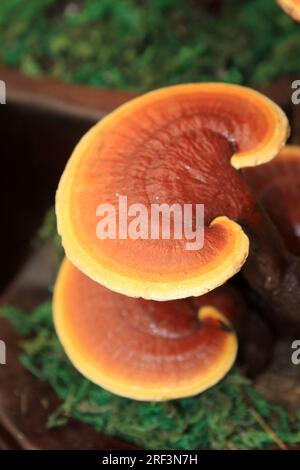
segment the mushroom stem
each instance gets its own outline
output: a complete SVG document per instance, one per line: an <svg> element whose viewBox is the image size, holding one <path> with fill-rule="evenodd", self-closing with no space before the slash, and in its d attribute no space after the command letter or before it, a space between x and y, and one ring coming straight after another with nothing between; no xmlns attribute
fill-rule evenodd
<svg viewBox="0 0 300 470"><path fill-rule="evenodd" d="M300 259L290 254L285 245L280 235L267 214L263 208L257 205L252 217L242 224L250 240L250 249L248 258L242 270L243 274L250 286L258 292L269 307L270 306L273 312L266 310L266 314L271 318L276 327L282 328L284 324L286 332L290 326L300 323L299 307L300 305ZM273 314L276 314L275 319Z"/></svg>

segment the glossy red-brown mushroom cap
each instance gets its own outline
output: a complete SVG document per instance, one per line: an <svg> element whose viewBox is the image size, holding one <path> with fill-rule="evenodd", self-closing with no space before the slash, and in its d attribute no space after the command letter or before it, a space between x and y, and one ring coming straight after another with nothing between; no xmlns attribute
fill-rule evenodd
<svg viewBox="0 0 300 470"><path fill-rule="evenodd" d="M195 395L218 383L231 367L235 359L237 350L237 339L230 323L224 314L212 306L202 306L200 310L189 300L162 302L149 301L127 297L113 292L96 283L76 269L69 261L64 260L55 286L54 301L54 319L57 332L67 354L74 365L85 376L98 385L116 394L138 400L165 400Z"/></svg>
<svg viewBox="0 0 300 470"><path fill-rule="evenodd" d="M123 294L157 300L168 300L200 295L222 284L240 269L248 254L248 239L237 222L250 215L255 202L236 169L265 162L274 157L284 143L288 133L288 124L284 114L271 100L250 89L230 84L193 84L174 86L149 93L122 106L104 119L87 133L77 146L62 177L57 194L56 208L59 228L67 257L83 272L106 287ZM189 205L204 204L204 246L195 250L186 250L186 238L178 239L99 239L96 233L98 205L104 203L114 205L118 214L119 195L127 197L128 207L137 203L149 207L149 226L151 204Z"/></svg>

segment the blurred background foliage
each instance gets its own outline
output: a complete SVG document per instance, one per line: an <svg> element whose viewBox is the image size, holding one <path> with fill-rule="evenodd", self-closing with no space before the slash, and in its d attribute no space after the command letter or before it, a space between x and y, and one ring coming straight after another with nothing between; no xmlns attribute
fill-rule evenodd
<svg viewBox="0 0 300 470"><path fill-rule="evenodd" d="M208 0L2 0L0 4L0 61L32 76L51 76L67 81L105 87L129 89L139 91L180 82L214 80L246 84L261 85L283 75L300 73L300 27L277 6L275 0L224 0L218 12L209 9L204 5Z"/></svg>

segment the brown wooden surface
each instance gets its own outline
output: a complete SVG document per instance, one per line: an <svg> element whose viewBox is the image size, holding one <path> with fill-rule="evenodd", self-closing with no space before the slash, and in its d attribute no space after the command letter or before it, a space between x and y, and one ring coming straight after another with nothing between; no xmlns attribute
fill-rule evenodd
<svg viewBox="0 0 300 470"><path fill-rule="evenodd" d="M21 364L19 360L20 349L19 344L20 338L13 327L6 320L1 320L1 338L5 340L7 348L7 364L0 366L0 420L2 431L0 427L0 446L31 449L130 449L130 446L93 430L90 426L71 420L68 425L61 428L51 429L46 429L47 417L59 406L59 400L46 384L33 377ZM29 311L43 300L50 297L48 286L52 282L55 271L55 255L51 246L45 246L30 258L3 297L0 303L9 304Z"/></svg>
<svg viewBox="0 0 300 470"><path fill-rule="evenodd" d="M1 243L0 248L1 267L0 272L0 291L11 280L26 258L31 238L40 225L46 208L53 204L55 191L61 173L72 150L82 135L102 116L134 95L127 93L66 84L53 80L39 80L25 77L0 65L0 79L5 81L7 90L7 104L0 107L1 170L0 175L0 205L1 221L5 229L0 232Z"/></svg>
<svg viewBox="0 0 300 470"><path fill-rule="evenodd" d="M0 107L0 120L2 168L0 175L0 206L2 221L0 255L1 259L0 286L2 290L14 276L31 252L30 241L41 222L46 209L54 202L54 193L60 175L73 147L81 136L93 123L115 107L130 98L132 94L66 84L51 80L37 80L25 77L0 65L0 78L7 84L7 105ZM48 385L42 383L26 371L18 361L20 337L8 323L0 319L0 338L7 343L8 364L0 367L0 448L53 449L115 449L127 448L126 444L97 433L88 426L72 421L63 429L45 430L46 418L59 402ZM1 303L10 303L30 311L33 306L49 295L47 288L53 267L53 257L47 248L33 256L2 295ZM285 109L292 124L292 140L300 144L300 106L291 106L291 80L284 78L264 91Z"/></svg>
<svg viewBox="0 0 300 470"><path fill-rule="evenodd" d="M5 81L7 90L7 104L15 103L32 108L44 109L48 112L62 113L65 116L69 115L73 118L85 119L89 121L100 119L105 114L134 96L134 93L123 91L106 89L102 89L80 85L64 83L53 79L38 79L22 75L15 71L5 66L0 64L0 79Z"/></svg>
<svg viewBox="0 0 300 470"><path fill-rule="evenodd" d="M80 137L95 122L107 113L133 96L129 93L66 84L53 80L38 80L25 77L0 65L0 79L5 81L7 89L7 104L0 107L1 169L0 176L0 207L2 218L0 237L1 241L0 252L1 263L0 276L0 290L9 284L32 251L30 242L41 222L47 208L53 204L55 191L60 175L71 152ZM58 401L47 384L43 384L28 373L20 364L18 360L20 338L12 327L5 320L0 320L0 338L7 343L8 364L0 367L0 448L45 448L49 449L80 448L88 449L117 448L127 448L128 446L97 433L88 426L72 422L62 430L45 430L47 415L57 406ZM2 302L21 306L29 311L38 302L47 295L47 285L49 281L49 268L43 257L38 257L38 261L31 259L29 263L3 295ZM44 397L49 404L46 409Z"/></svg>

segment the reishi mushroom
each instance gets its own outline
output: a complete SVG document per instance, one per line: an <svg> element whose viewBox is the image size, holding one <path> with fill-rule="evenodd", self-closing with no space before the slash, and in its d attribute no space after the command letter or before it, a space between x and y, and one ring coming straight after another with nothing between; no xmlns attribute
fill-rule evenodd
<svg viewBox="0 0 300 470"><path fill-rule="evenodd" d="M54 319L57 332L67 354L77 369L96 384L116 394L138 400L151 400L155 401L186 397L202 392L222 379L234 362L237 350L237 339L233 327L234 323L241 324L243 313L231 290L215 291L208 297L162 302L127 297L111 291L86 276L65 259L62 264L56 283L54 293Z"/></svg>
<svg viewBox="0 0 300 470"><path fill-rule="evenodd" d="M299 22L300 22L300 0L277 0L277 2L287 14L288 14L295 20Z"/></svg>
<svg viewBox="0 0 300 470"><path fill-rule="evenodd" d="M296 256L300 256L300 146L292 145L287 145L281 150L276 158L270 162L254 169L247 169L244 173L248 181L253 188L258 199L265 208L274 224L282 236L289 251Z"/></svg>
<svg viewBox="0 0 300 470"><path fill-rule="evenodd" d="M123 105L93 127L83 138L74 150L59 184L56 202L58 227L67 256L74 265L92 279L117 292L130 296L156 300L168 300L201 295L221 285L241 268L247 258L249 246L248 236L259 240L258 244L276 264L278 260L259 238L265 218L256 203L254 195L237 169L260 164L271 160L285 143L289 130L286 116L278 106L256 91L236 85L212 83L172 86L148 93ZM205 212L204 245L201 250L187 251L184 245L187 240L115 239L99 240L96 235L96 210L99 203L110 203L116 206L118 195L127 195L129 204L136 203L150 204L203 203ZM280 243L271 230L267 230L277 247ZM264 273L258 259L258 268Z"/></svg>
<svg viewBox="0 0 300 470"><path fill-rule="evenodd" d="M276 313L295 318L300 300L300 284L299 259L293 262L275 227L256 199L254 191L244 175L238 170L268 162L280 151L289 134L289 126L285 115L279 107L258 92L235 85L210 83L174 86L149 93L122 106L105 118L87 133L76 147L59 184L56 202L58 225L68 260L64 261L56 283L54 299L54 314L57 331L65 350L76 367L86 376L99 385L121 395L142 400L161 400L194 395L217 383L230 368L236 355L237 345L233 324L240 338L247 337L248 350L244 348L244 354L253 357L257 354L257 334L259 330L266 345L272 342L269 332L257 316L249 315L248 309L226 286L210 292L231 277L242 267L247 279L271 304ZM185 239L151 239L145 237L98 240L96 231L98 203L108 203L117 208L117 199L122 194L128 197L128 205L139 203L149 207L153 204L205 204L204 245L200 250L189 251L185 249ZM254 360L264 366L268 355L262 354ZM288 282L292 287L286 296L282 291ZM240 311L248 311L242 321ZM250 242L250 255L245 266ZM247 329L253 331L245 335Z"/></svg>

